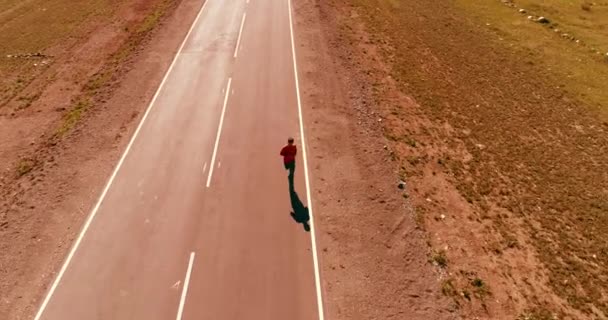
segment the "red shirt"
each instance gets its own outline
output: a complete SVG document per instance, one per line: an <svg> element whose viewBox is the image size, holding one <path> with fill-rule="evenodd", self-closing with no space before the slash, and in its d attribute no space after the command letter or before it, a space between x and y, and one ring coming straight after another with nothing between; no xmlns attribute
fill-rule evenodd
<svg viewBox="0 0 608 320"><path fill-rule="evenodd" d="M280 153L280 155L284 157L284 163L291 163L295 161L295 157L297 153L297 149L295 145L288 145L284 147L283 147Z"/></svg>

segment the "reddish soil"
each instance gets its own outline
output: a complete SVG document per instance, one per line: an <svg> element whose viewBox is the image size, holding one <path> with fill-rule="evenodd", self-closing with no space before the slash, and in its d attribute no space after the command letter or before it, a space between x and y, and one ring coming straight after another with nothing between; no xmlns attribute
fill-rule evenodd
<svg viewBox="0 0 608 320"><path fill-rule="evenodd" d="M314 175L321 209L322 243L327 246L325 278L330 289L352 299L334 301L332 313L344 318L441 318L441 312L448 309L465 318L488 319L604 319L608 313L605 288L606 242L601 230L605 230L608 162L605 153L608 126L599 110L573 98L528 55L501 43L501 39L449 2L433 1L332 0L307 2L299 8L312 21L320 21L322 31L308 36L316 49L307 59L304 86L319 82L320 86L308 88L309 117L313 119L312 142L318 166ZM407 298L407 288L430 293L418 302ZM356 284L365 289L356 292L347 279L364 279ZM407 182L402 192L397 189L399 178ZM339 270L344 261L349 261L349 269ZM415 314L422 305L427 315ZM323 42L330 44L324 52ZM313 126L328 123L325 128Z"/></svg>
<svg viewBox="0 0 608 320"><path fill-rule="evenodd" d="M371 65L370 60L379 59L379 55L371 52L371 59L363 61L352 46L345 45L343 36L339 32L339 13L327 1L309 0L295 0L296 24L303 103L306 109L305 118L311 151L312 183L319 236L326 305L330 319L454 319L458 317L456 306L440 292L443 271L428 262L430 249L425 232L417 226L413 206L403 196L403 192L397 188L399 165L387 147L388 141L384 136L371 85L375 80L364 73L358 61Z"/></svg>

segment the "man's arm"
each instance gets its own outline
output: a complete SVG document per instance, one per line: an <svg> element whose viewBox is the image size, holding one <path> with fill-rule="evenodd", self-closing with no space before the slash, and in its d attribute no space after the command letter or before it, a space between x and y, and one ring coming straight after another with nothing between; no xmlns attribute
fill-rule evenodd
<svg viewBox="0 0 608 320"><path fill-rule="evenodd" d="M281 157L282 156L285 156L285 148L282 148L280 152Z"/></svg>

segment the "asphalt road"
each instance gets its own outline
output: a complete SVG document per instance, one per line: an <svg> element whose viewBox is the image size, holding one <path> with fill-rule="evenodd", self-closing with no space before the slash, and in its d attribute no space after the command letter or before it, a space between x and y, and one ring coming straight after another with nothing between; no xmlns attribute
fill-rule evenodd
<svg viewBox="0 0 608 320"><path fill-rule="evenodd" d="M207 319L324 320L313 226L309 233L299 221L311 212L296 64L289 0L207 0L200 12L127 148L39 309L36 320ZM290 190L279 152L289 136L295 137L300 153L297 160L294 190Z"/></svg>

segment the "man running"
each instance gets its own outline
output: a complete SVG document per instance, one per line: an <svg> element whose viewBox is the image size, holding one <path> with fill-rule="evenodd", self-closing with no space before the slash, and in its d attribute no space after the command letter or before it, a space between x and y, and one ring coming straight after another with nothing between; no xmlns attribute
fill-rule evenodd
<svg viewBox="0 0 608 320"><path fill-rule="evenodd" d="M288 179L291 187L293 187L294 176L295 166L295 158L297 153L297 149L294 143L294 139L290 137L288 140L288 144L281 149L280 155L283 156L284 163L285 169L289 171Z"/></svg>

